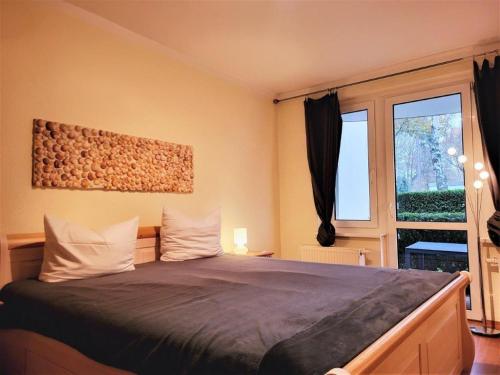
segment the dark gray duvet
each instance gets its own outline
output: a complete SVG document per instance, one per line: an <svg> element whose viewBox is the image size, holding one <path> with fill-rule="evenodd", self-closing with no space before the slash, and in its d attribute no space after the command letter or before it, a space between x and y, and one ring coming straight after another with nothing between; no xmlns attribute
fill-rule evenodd
<svg viewBox="0 0 500 375"><path fill-rule="evenodd" d="M142 374L323 374L332 368L341 367L458 275L444 273L316 264L240 256L225 255L220 257L169 263L157 262L140 266L134 271L97 278L52 284L32 280L18 281L5 286L0 295L5 304L0 324L4 327L28 329L61 341L102 363Z"/></svg>

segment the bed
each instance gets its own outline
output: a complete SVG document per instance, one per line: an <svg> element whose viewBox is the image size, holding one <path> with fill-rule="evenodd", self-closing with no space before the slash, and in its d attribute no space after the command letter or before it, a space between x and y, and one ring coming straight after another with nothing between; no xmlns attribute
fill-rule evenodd
<svg viewBox="0 0 500 375"><path fill-rule="evenodd" d="M145 374L168 373L204 374L217 373L300 374L423 373L458 374L471 368L474 354L473 343L465 319L464 290L470 281L467 272L455 275L358 267L325 265L232 255L168 264L158 261L158 228L140 228L136 254L137 270L98 278L47 285L30 279L38 274L42 255L43 235L14 235L3 238L0 253L0 286L16 279L2 291L0 342L0 372L8 374Z"/></svg>

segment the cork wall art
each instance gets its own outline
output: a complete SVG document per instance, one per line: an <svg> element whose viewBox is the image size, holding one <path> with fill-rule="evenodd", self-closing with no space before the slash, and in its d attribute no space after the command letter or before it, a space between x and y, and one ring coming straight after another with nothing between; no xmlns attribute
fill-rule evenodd
<svg viewBox="0 0 500 375"><path fill-rule="evenodd" d="M32 183L34 187L47 188L95 189L127 191L193 193L193 151L191 146L176 144L163 141L118 134L108 131L92 129L76 125L71 125L38 119L34 119L33 128L33 156Z"/></svg>

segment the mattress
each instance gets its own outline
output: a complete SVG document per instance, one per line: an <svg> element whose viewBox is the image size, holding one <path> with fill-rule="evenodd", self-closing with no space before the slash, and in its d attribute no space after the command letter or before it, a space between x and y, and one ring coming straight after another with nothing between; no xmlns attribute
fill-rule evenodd
<svg viewBox="0 0 500 375"><path fill-rule="evenodd" d="M35 280L16 281L5 286L0 293L0 299L5 302L0 323L0 327L25 329L59 340L98 362L140 374L323 374L333 368L343 366L458 275L445 273L320 264L241 256L225 255L217 257L179 262L156 262L137 266L135 271L95 278L57 283L45 283Z"/></svg>

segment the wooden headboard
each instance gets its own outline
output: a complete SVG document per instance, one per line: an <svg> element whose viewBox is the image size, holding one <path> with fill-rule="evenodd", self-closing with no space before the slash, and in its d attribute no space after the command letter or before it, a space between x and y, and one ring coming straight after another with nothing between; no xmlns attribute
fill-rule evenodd
<svg viewBox="0 0 500 375"><path fill-rule="evenodd" d="M0 288L9 282L19 280L35 277L39 274L43 257L43 250L45 239L44 233L34 233L30 234L13 234L0 237ZM159 235L160 227L140 227L138 233L138 238L135 257L135 264L151 262L159 259L159 252L160 246Z"/></svg>

